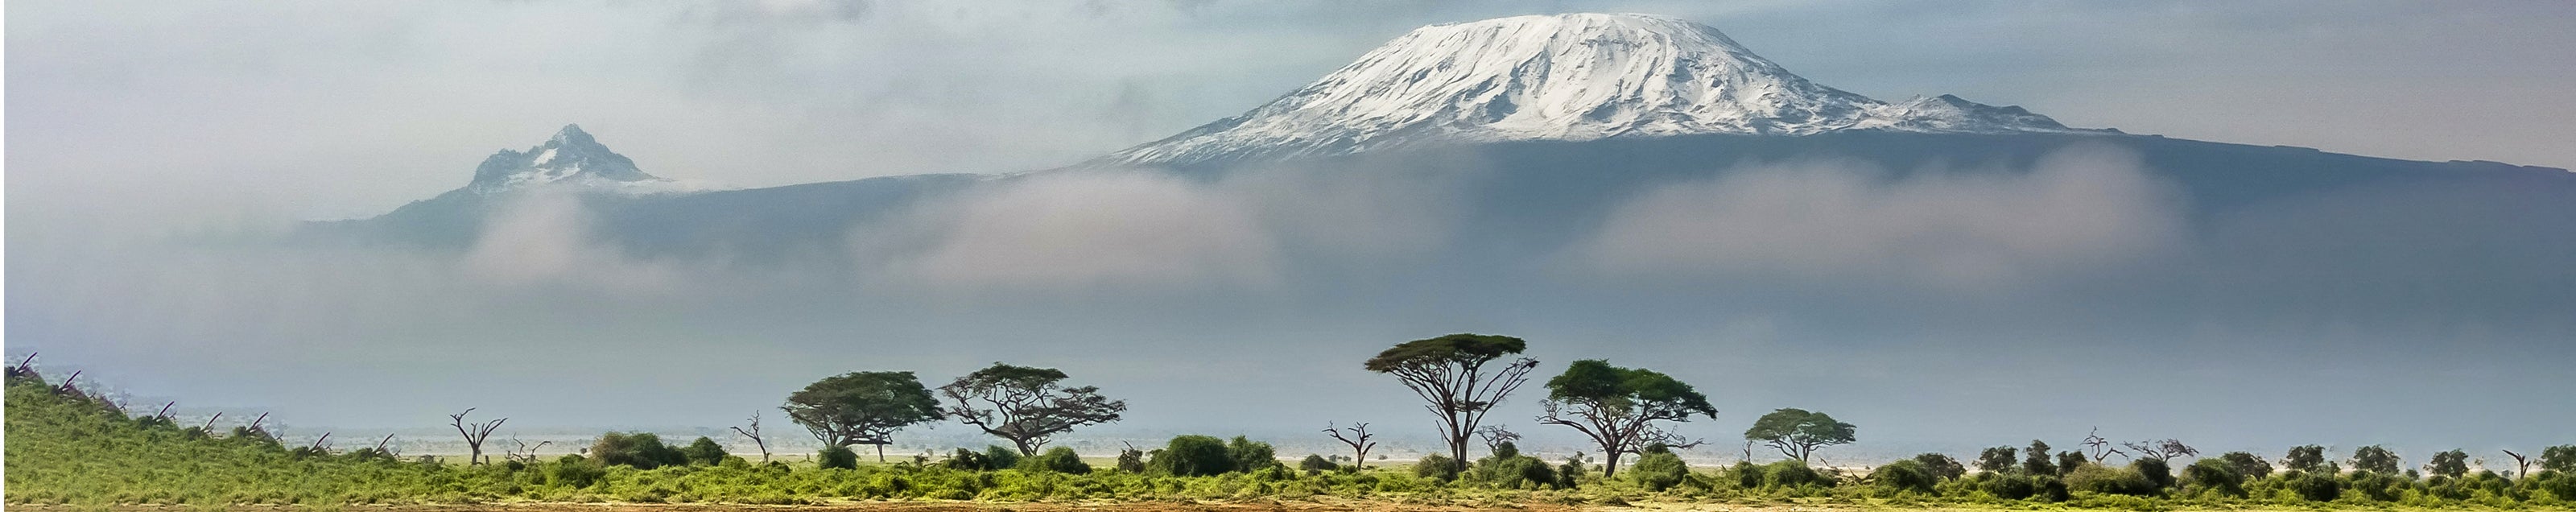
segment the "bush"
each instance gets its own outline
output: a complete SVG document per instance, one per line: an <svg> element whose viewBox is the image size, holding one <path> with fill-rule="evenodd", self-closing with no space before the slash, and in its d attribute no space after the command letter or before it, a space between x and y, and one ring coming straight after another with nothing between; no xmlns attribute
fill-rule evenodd
<svg viewBox="0 0 2576 512"><path fill-rule="evenodd" d="M819 467L827 469L853 469L857 468L858 455L848 447L834 444L823 447L818 453L816 459Z"/></svg>
<svg viewBox="0 0 2576 512"><path fill-rule="evenodd" d="M2001 499L2012 500L2020 500L2030 498L2038 492L2035 480L2024 476L2000 472L1988 472L1978 475L1976 484L1978 488Z"/></svg>
<svg viewBox="0 0 2576 512"><path fill-rule="evenodd" d="M1725 471L1731 474L1739 489L1754 489L1759 488L1765 483L1765 476L1762 466L1755 465L1744 461L1740 461Z"/></svg>
<svg viewBox="0 0 2576 512"><path fill-rule="evenodd" d="M1172 438L1164 449L1154 451L1149 466L1160 473L1177 476L1205 476L1221 474L1233 471L1234 462L1224 442L1214 437L1199 435L1183 435Z"/></svg>
<svg viewBox="0 0 2576 512"><path fill-rule="evenodd" d="M982 454L985 462L983 470L995 470L1018 467L1023 457L1021 453L1013 448L989 445Z"/></svg>
<svg viewBox="0 0 2576 512"><path fill-rule="evenodd" d="M1140 474L1146 472L1145 452L1140 450L1130 447L1121 450L1116 462L1116 470L1123 473Z"/></svg>
<svg viewBox="0 0 2576 512"><path fill-rule="evenodd" d="M1497 444L1492 455L1477 462L1474 472L1474 479L1499 488L1514 489L1528 487L1554 485L1557 479L1554 469L1540 459L1520 455L1513 443L1506 442Z"/></svg>
<svg viewBox="0 0 2576 512"><path fill-rule="evenodd" d="M2281 486L2303 499L2318 502L2329 502L2340 496L2343 488L2339 480L2329 475L2320 475L2294 470L2280 476Z"/></svg>
<svg viewBox="0 0 2576 512"><path fill-rule="evenodd" d="M1227 453L1233 461L1233 470L1248 473L1283 465L1277 459L1276 452L1269 443L1251 441L1242 436L1237 436L1230 441L1227 447Z"/></svg>
<svg viewBox="0 0 2576 512"><path fill-rule="evenodd" d="M2229 496L2241 497L2246 495L2243 489L2244 476L2238 472L2236 466L2228 461L2220 459L2199 459L2184 469L2182 481L2192 490L2210 490Z"/></svg>
<svg viewBox="0 0 2576 512"><path fill-rule="evenodd" d="M2411 487L2408 482L2388 474L2372 471L2356 471L2347 477L2346 490L2357 493L2361 496L2374 501L2391 502L2399 500L2403 495L2405 490Z"/></svg>
<svg viewBox="0 0 2576 512"><path fill-rule="evenodd" d="M2135 468L2135 463L2129 468L2113 468L2097 464L2087 463L2074 468L2065 475L2064 483L2070 490L2114 495L2155 496L2161 488Z"/></svg>
<svg viewBox="0 0 2576 512"><path fill-rule="evenodd" d="M954 451L951 455L940 463L940 467L953 470L966 471L982 471L994 469L987 458L983 453L961 448Z"/></svg>
<svg viewBox="0 0 2576 512"><path fill-rule="evenodd" d="M1311 454L1300 461L1298 468L1311 474L1336 471L1339 469L1339 465L1320 455Z"/></svg>
<svg viewBox="0 0 2576 512"><path fill-rule="evenodd" d="M2384 475L2394 475L2400 471L2401 459L2391 451L2379 445L2369 445L2355 449L2350 461L2354 470L2372 472Z"/></svg>
<svg viewBox="0 0 2576 512"><path fill-rule="evenodd" d="M701 436L686 447L681 449L684 458L690 465L720 465L729 454L725 451L723 447L708 437Z"/></svg>
<svg viewBox="0 0 2576 512"><path fill-rule="evenodd" d="M590 451L591 456L602 465L622 465L643 469L651 469L668 465L685 465L690 461L681 451L664 443L653 433L642 432L628 433L609 432L604 434L595 442Z"/></svg>
<svg viewBox="0 0 2576 512"><path fill-rule="evenodd" d="M2261 478L2270 476L2273 470L2271 464L2262 457L2246 452L2229 452L2218 457L2231 467L2241 479Z"/></svg>
<svg viewBox="0 0 2576 512"><path fill-rule="evenodd" d="M551 485L555 485L578 489L589 487L605 476L606 470L589 462L579 455L567 454L554 462L545 472L546 482Z"/></svg>
<svg viewBox="0 0 2576 512"><path fill-rule="evenodd" d="M2142 475L2159 490L2172 487L2175 482L2169 463L2166 459L2158 458L2142 458L2130 463L2130 469Z"/></svg>
<svg viewBox="0 0 2576 512"><path fill-rule="evenodd" d="M1806 486L1830 486L1834 483L1832 479L1808 466L1804 462L1795 460L1782 460L1765 466L1763 472L1765 477L1764 484L1773 487L1792 488Z"/></svg>
<svg viewBox="0 0 2576 512"><path fill-rule="evenodd" d="M1422 457L1413 464L1412 471L1418 477L1445 482L1456 479L1461 472L1461 463L1441 454L1430 454Z"/></svg>
<svg viewBox="0 0 2576 512"><path fill-rule="evenodd" d="M1645 453L1628 469L1626 475L1633 482L1650 490L1661 491L1683 482L1688 477L1688 465L1675 454L1668 451Z"/></svg>
<svg viewBox="0 0 2576 512"><path fill-rule="evenodd" d="M2539 463L2540 469L2555 471L2562 473L2576 473L2576 445L2551 446L2542 450Z"/></svg>
<svg viewBox="0 0 2576 512"><path fill-rule="evenodd" d="M1068 447L1051 447L1039 455L1022 460L1017 467L1025 470L1044 471L1071 474L1089 474L1093 468L1083 462L1075 451Z"/></svg>
<svg viewBox="0 0 2576 512"><path fill-rule="evenodd" d="M1938 453L1924 453L1916 455L1912 460L1920 464L1935 477L1941 480L1955 480L1965 475L1966 468L1963 464L1949 456Z"/></svg>
<svg viewBox="0 0 2576 512"><path fill-rule="evenodd" d="M1897 461L1877 468L1871 473L1871 478L1879 488L1894 492L1905 492L1910 491L1930 495L1941 478L1922 462L1910 459Z"/></svg>

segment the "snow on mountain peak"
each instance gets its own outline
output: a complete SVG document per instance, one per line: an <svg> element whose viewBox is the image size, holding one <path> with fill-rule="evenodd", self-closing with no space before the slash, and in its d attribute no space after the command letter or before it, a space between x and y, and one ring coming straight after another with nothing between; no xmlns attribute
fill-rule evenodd
<svg viewBox="0 0 2576 512"><path fill-rule="evenodd" d="M2017 107L1991 107L1947 96L1891 104L1807 81L1750 52L1712 27L1680 19L1640 14L1562 14L1511 17L1424 27L1398 37L1307 86L1249 112L1104 157L1106 162L1126 164L1180 164L1217 159L1274 158L1344 154L1419 143L1524 140L1589 140L1607 137L1701 134L1802 135L1844 130L1987 133L2079 132Z"/></svg>
<svg viewBox="0 0 2576 512"><path fill-rule="evenodd" d="M519 190L542 185L572 185L623 193L650 193L692 191L708 188L701 184L657 177L640 171L630 159L612 151L576 125L566 125L545 142L526 151L502 150L487 158L478 168L465 190L480 194L492 194Z"/></svg>

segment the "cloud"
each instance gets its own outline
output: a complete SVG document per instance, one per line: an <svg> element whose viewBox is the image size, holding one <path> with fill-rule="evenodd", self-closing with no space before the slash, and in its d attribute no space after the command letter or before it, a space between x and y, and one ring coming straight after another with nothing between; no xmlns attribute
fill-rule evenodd
<svg viewBox="0 0 2576 512"><path fill-rule="evenodd" d="M1172 287L1203 284L1264 285L1277 281L1277 240L1259 223L1253 210L1220 192L1175 178L1138 172L1110 171L1061 173L1020 177L952 203L932 205L920 217L932 241L926 249L893 264L894 275L908 275L932 285L970 289L993 288L1041 288L1074 289L1108 286Z"/></svg>
<svg viewBox="0 0 2576 512"><path fill-rule="evenodd" d="M1627 277L1769 277L1802 280L1890 280L1954 290L1989 290L2015 286L2048 276L2136 261L2173 248L2184 235L2182 211L2162 185L2142 170L2135 155L2107 147L2066 149L2044 157L2028 172L1964 172L1929 169L1894 178L1888 171L1850 162L1826 161L1749 166L1710 179L1659 187L1617 207L1591 240L1577 249L1579 259L1600 272Z"/></svg>
<svg viewBox="0 0 2576 512"><path fill-rule="evenodd" d="M463 275L494 284L511 285L567 284L621 292L647 292L670 289L679 278L679 270L666 263L642 261L626 257L615 247L597 240L591 229L592 219L578 196L568 193L536 191L507 199L486 222L472 247L459 260Z"/></svg>

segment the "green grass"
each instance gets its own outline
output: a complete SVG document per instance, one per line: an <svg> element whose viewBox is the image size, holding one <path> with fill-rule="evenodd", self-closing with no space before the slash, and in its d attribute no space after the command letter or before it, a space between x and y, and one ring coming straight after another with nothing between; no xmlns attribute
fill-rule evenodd
<svg viewBox="0 0 2576 512"><path fill-rule="evenodd" d="M1503 489L1471 481L1442 482L1392 470L1312 474L1281 469L1200 477L1179 477L1102 471L1081 475L1016 470L972 471L904 465L867 465L854 469L821 469L808 464L734 463L641 470L576 461L470 466L295 452L258 436L207 436L161 422L138 421L86 400L60 396L34 379L11 379L6 393L6 502L16 504L224 506L238 504L281 504L328 508L356 504L431 504L557 502L802 504L876 500L1093 501L1277 501L1353 499L1402 504L1516 505L1523 504L1725 503L1743 505L1840 505L1878 507L2189 509L2228 508L2400 508L2569 509L2569 503L2534 480L2472 488L2439 488L2417 481L2384 492L2386 501L2349 491L2336 501L2316 504L2257 481L2249 498L2176 490L2170 496L2140 497L2077 493L2065 503L1997 499L1963 480L1944 483L1933 494L1891 493L1848 477L1838 486L1736 488L1733 473L1697 471L1669 489L1654 492L1627 480L1587 475L1575 489L1533 488Z"/></svg>

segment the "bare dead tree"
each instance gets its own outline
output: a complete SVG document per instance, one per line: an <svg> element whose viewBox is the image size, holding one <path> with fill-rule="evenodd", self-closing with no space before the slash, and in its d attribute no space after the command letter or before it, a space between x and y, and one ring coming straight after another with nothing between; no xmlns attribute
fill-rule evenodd
<svg viewBox="0 0 2576 512"><path fill-rule="evenodd" d="M2123 446L2137 452L2138 457L2166 460L2187 456L2198 457L2199 451L2175 439L2166 439L2141 442L2123 442Z"/></svg>
<svg viewBox="0 0 2576 512"><path fill-rule="evenodd" d="M2082 443L2094 463L2103 463L2111 455L2120 455L2127 458L2127 454L2118 449L2111 446L2112 442L2098 435L2098 427L2094 427Z"/></svg>
<svg viewBox="0 0 2576 512"><path fill-rule="evenodd" d="M483 423L468 423L463 418L475 409L470 408L462 412L451 415L452 423L469 447L469 465L478 465L483 464L481 453L482 444L494 430L508 419L506 417Z"/></svg>
<svg viewBox="0 0 2576 512"><path fill-rule="evenodd" d="M1377 443L1373 441L1373 435L1366 431L1370 423L1364 422L1359 423L1354 427L1348 429L1341 429L1328 422L1328 428L1323 431L1333 438L1350 446L1355 450L1354 465L1359 469L1365 469L1365 463L1368 452L1375 447ZM1350 434L1345 435L1345 430Z"/></svg>
<svg viewBox="0 0 2576 512"><path fill-rule="evenodd" d="M261 429L261 425L270 413L264 412L256 418L256 419L245 427L249 431L265 434L267 432Z"/></svg>
<svg viewBox="0 0 2576 512"><path fill-rule="evenodd" d="M1523 437L1519 434L1508 430L1502 425L1486 425L1476 428L1474 432L1488 447L1490 453L1496 453L1500 451L1500 447L1507 443L1514 443Z"/></svg>
<svg viewBox="0 0 2576 512"><path fill-rule="evenodd" d="M322 452L326 450L326 443L332 433L327 431L309 446L309 449L318 452Z"/></svg>
<svg viewBox="0 0 2576 512"><path fill-rule="evenodd" d="M537 464L538 460L537 452L546 445L550 444L550 441L541 441L535 445L531 445L520 439L514 437L509 440L514 444L515 448L505 452L505 459L520 462L524 464Z"/></svg>
<svg viewBox="0 0 2576 512"><path fill-rule="evenodd" d="M2530 462L2525 455L2516 453L2510 450L2500 450L2504 453L2514 459L2516 468L2514 479L2521 480L2527 473Z"/></svg>
<svg viewBox="0 0 2576 512"><path fill-rule="evenodd" d="M62 395L69 396L75 399L84 399L89 398L73 385L84 370L77 370L65 379L56 391L57 395Z"/></svg>
<svg viewBox="0 0 2576 512"><path fill-rule="evenodd" d="M753 440L763 456L762 463L770 462L771 452L766 446L765 441L761 434L761 412L756 411L754 416L750 417L748 430L741 426L729 427L734 431Z"/></svg>
<svg viewBox="0 0 2576 512"><path fill-rule="evenodd" d="M223 414L223 411L219 411L210 417L200 429L203 432L210 434L212 433L212 424L216 422Z"/></svg>
<svg viewBox="0 0 2576 512"><path fill-rule="evenodd" d="M395 437L395 434L388 434L375 445L375 450L380 453L390 457L398 455L395 451L399 446L390 445L390 441Z"/></svg>
<svg viewBox="0 0 2576 512"><path fill-rule="evenodd" d="M170 418L168 413L169 409L175 406L175 401L170 401L151 417L166 419Z"/></svg>
<svg viewBox="0 0 2576 512"><path fill-rule="evenodd" d="M12 377L25 376L33 376L35 375L30 366L33 358L39 353L30 352L20 363L9 370L8 375Z"/></svg>

